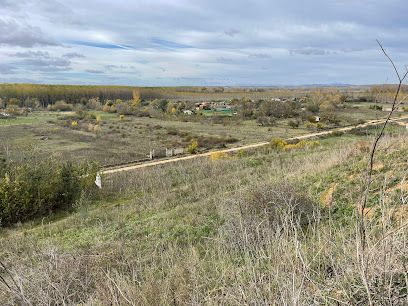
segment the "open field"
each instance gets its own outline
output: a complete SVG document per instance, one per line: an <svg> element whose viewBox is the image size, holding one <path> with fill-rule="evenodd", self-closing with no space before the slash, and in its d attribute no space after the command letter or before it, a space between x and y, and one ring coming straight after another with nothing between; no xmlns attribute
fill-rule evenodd
<svg viewBox="0 0 408 306"><path fill-rule="evenodd" d="M287 127L262 127L254 121L230 122L226 124L213 124L207 121L199 122L183 122L150 118L126 117L122 121L117 114L94 113L102 119L99 125L101 130L97 135L94 131L74 129L70 126L71 121L65 126L61 125L59 119L65 114L45 113L31 113L28 117L0 121L0 141L3 151L7 145L10 154L17 156L30 146L35 146L42 156L53 155L78 162L84 159L94 159L102 165L145 159L151 149L157 150L167 148L177 147L188 148L189 142L185 137L190 135L195 136L200 135L204 137L231 138L237 139L233 143L221 142L220 146L243 145L268 140L277 136L289 136L308 132L299 128L295 130ZM86 130L89 124L97 125L96 119L91 122L84 123ZM169 134L169 128L183 136Z"/></svg>
<svg viewBox="0 0 408 306"><path fill-rule="evenodd" d="M323 139L320 146L311 149L279 153L268 150L256 150L246 157L211 161L207 160L191 161L115 174L105 178L98 198L78 203L77 211L55 225L46 225L27 232L36 222L28 222L20 227L4 229L0 241L0 260L10 274L5 275L7 282L17 281L11 287L14 291L0 290L0 303L16 303L22 299L34 304L60 303L89 305L96 304L195 304L200 303L233 305L270 303L278 305L286 301L295 301L299 304L364 304L368 297L363 282L368 283L371 299L379 303L399 304L405 300L404 289L406 285L401 269L406 253L403 242L407 234L401 212L399 187L406 171L407 140L404 129L396 127L381 143L374 174L376 179L369 197L370 218L367 222L368 246L370 252L363 260L367 269L363 276L359 270L361 258L357 254L356 209L367 163L367 152L373 137L350 135ZM402 252L392 252L396 247ZM387 258L385 266L381 258Z"/></svg>
<svg viewBox="0 0 408 306"><path fill-rule="evenodd" d="M35 149L38 155L44 158L52 155L57 158L79 162L85 159L95 160L101 165L108 165L145 159L151 149L160 150L167 148L188 148L190 138L200 138L200 151L241 146L261 142L266 142L275 137L287 138L311 132L302 124L297 128L289 127L286 119L279 120L274 126L262 126L254 120L241 120L235 117L227 117L219 118L214 122L212 118L193 116L184 121L170 116L166 118L153 118L126 116L121 121L116 114L95 111L93 115L101 117L101 122L91 119L79 122L79 126L73 127L70 123L75 120L75 112L55 112L42 111L29 114L25 117L18 117L14 119L0 119L0 150L15 160L21 159L25 151ZM370 103L360 103L357 108L337 109L338 116L341 121L339 125L355 124L364 120L382 118L386 113L369 109ZM98 124L98 131L93 130Z"/></svg>
<svg viewBox="0 0 408 306"><path fill-rule="evenodd" d="M241 150L250 150L268 146L270 142L262 142L259 143L215 151L182 157L166 159L165 160L143 163L135 165L123 165L113 169L104 170L103 173L107 175L123 171L131 171L131 170L177 162L196 158L212 156L214 154L221 153L234 154ZM293 137L285 138L285 140L289 142L320 138L325 137L329 137L337 132L338 133L347 133L353 130L364 129L370 128L370 130L365 131L366 135L378 133L380 128L384 123L385 119L381 120L376 120L354 126L340 128L329 131L323 131L315 133L309 133L302 135L297 135ZM387 131L392 133L399 132L403 132L406 126L406 123L399 120L408 120L408 116L404 116L398 117L389 120ZM377 128L373 127L377 125Z"/></svg>
<svg viewBox="0 0 408 306"><path fill-rule="evenodd" d="M12 119L0 119L0 201L0 305L55 305L135 305L200 304L223 305L293 304L300 305L320 304L337 305L383 304L402 305L408 300L408 277L405 270L407 229L405 205L408 189L406 185L408 141L405 125L392 122L387 126L375 160L365 209L360 208L363 191L366 185L370 149L380 126L370 126L373 120L384 118L388 114L371 108L372 103L337 104L338 95L333 95L329 104L320 96L322 125L308 108L316 105L292 101L268 101L249 116L185 115L179 105L160 100L134 107L130 115L121 116L115 109L131 108L133 102L100 105L94 100L64 112L40 110ZM102 190L93 183L99 166L93 163L78 164L84 160L95 160L101 166L144 159L151 149L187 148L193 138L199 145L197 154L174 159L163 159L125 168L102 171ZM256 102L241 100L241 110L256 106ZM406 113L395 113L392 118L408 119ZM276 136L294 142L289 144L280 139L270 142ZM305 140L319 135L319 140ZM60 107L72 108L61 102Z"/></svg>

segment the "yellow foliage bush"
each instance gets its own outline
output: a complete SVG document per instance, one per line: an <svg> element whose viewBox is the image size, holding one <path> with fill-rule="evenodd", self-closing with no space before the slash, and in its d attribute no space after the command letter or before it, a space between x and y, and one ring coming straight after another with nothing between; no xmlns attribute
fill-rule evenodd
<svg viewBox="0 0 408 306"><path fill-rule="evenodd" d="M309 143L305 140L303 140L301 141L295 145L295 147L300 149L306 147L308 144Z"/></svg>
<svg viewBox="0 0 408 306"><path fill-rule="evenodd" d="M124 115L120 115L120 116L121 121L124 117Z"/></svg>
<svg viewBox="0 0 408 306"><path fill-rule="evenodd" d="M287 144L287 143L284 139L276 137L270 141L270 145L272 149L283 149Z"/></svg>
<svg viewBox="0 0 408 306"><path fill-rule="evenodd" d="M289 151L297 148L296 145L292 144L288 144L286 145L282 148L284 152L285 151Z"/></svg>
<svg viewBox="0 0 408 306"><path fill-rule="evenodd" d="M94 132L96 133L100 132L101 129L100 129L99 125L95 125L94 128Z"/></svg>
<svg viewBox="0 0 408 306"><path fill-rule="evenodd" d="M225 159L229 158L229 155L227 153L223 152L213 152L215 153L211 153L210 158L211 161L223 159Z"/></svg>
<svg viewBox="0 0 408 306"><path fill-rule="evenodd" d="M101 122L101 117L99 116L98 115L96 119L98 123Z"/></svg>
<svg viewBox="0 0 408 306"><path fill-rule="evenodd" d="M197 154L198 152L198 143L195 139L191 139L190 141L190 145L187 150L188 153L193 154Z"/></svg>
<svg viewBox="0 0 408 306"><path fill-rule="evenodd" d="M88 127L88 131L91 132L94 130L94 125L90 123L89 123Z"/></svg>
<svg viewBox="0 0 408 306"><path fill-rule="evenodd" d="M78 122L76 121L72 121L71 125L73 126L77 126L78 124Z"/></svg>
<svg viewBox="0 0 408 306"><path fill-rule="evenodd" d="M315 141L311 141L308 143L308 147L312 148L318 146L320 146L320 142L316 140Z"/></svg>

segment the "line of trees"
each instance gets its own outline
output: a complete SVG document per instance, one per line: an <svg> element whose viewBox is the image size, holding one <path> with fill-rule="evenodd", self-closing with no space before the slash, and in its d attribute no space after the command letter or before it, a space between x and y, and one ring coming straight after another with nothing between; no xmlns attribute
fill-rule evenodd
<svg viewBox="0 0 408 306"><path fill-rule="evenodd" d="M69 104L86 103L90 99L97 98L101 101L121 99L122 100L132 100L136 89L138 91L142 100L152 100L158 98L165 98L166 92L163 88L147 87L108 86L85 86L63 85L20 84L0 84L0 97L5 105L12 99L16 99L22 107L26 99L37 99L40 106L44 107L55 104L55 102L62 100Z"/></svg>

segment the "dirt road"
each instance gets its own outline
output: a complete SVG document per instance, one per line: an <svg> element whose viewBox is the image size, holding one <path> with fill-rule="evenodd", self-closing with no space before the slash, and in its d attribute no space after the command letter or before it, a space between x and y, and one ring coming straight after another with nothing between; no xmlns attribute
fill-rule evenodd
<svg viewBox="0 0 408 306"><path fill-rule="evenodd" d="M129 166L125 166L120 168L102 171L106 175L107 175L119 172L132 170L159 165L177 162L192 159L209 156L213 153L218 152L223 152L227 153L232 152L236 152L242 149L250 149L260 147L269 144L269 142L262 142L260 143L227 149L215 151L199 154L173 158L164 160L156 161L135 165ZM338 131L345 132L357 128L362 128L373 125L385 123L385 119L380 120L374 120L360 125L341 128L331 130L297 136L285 139L288 141L296 139L302 140L317 137L323 136L331 133L334 131ZM403 120L408 119L408 116L402 116L402 117L391 119L390 122Z"/></svg>

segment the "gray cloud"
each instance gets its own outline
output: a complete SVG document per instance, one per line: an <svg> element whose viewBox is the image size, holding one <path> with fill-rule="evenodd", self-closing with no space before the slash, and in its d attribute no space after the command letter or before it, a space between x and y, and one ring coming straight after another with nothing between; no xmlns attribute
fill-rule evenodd
<svg viewBox="0 0 408 306"><path fill-rule="evenodd" d="M328 55L335 54L338 52L334 51L330 51L316 48L308 47L304 47L306 48L295 49L289 50L290 54L293 55Z"/></svg>
<svg viewBox="0 0 408 306"><path fill-rule="evenodd" d="M63 59L52 58L50 59L26 59L20 62L22 64L30 66L49 66L62 67L66 67L70 65L71 63L70 61Z"/></svg>
<svg viewBox="0 0 408 306"><path fill-rule="evenodd" d="M13 74L15 73L15 69L18 69L15 66L7 64L0 64L0 74L6 75Z"/></svg>
<svg viewBox="0 0 408 306"><path fill-rule="evenodd" d="M90 70L85 70L85 72L92 74L104 74L105 72L101 70L97 70L89 69Z"/></svg>
<svg viewBox="0 0 408 306"><path fill-rule="evenodd" d="M97 6L93 1L73 0L0 0L0 6L4 17L0 17L0 44L4 49L3 65L17 66L19 71L26 69L51 71L48 76L52 79L52 71L75 69L66 82L85 84L89 82L99 83L120 82L143 85L195 85L201 82L209 85L230 84L259 84L266 81L274 84L331 83L335 82L354 83L382 82L388 64L375 42L377 37L401 67L408 63L408 55L405 51L408 46L408 22L405 17L404 1L359 0L351 2L347 0L316 0L309 3L299 0L274 2L262 0L251 3L247 1L198 0L193 3L187 0L121 1L99 0ZM84 68L68 61L79 57L94 75L87 78L83 76ZM41 46L41 51L28 51L23 49ZM144 76L135 80L134 71ZM97 67L110 72L104 76ZM47 82L47 78L40 78L39 82ZM24 61L15 63L16 58Z"/></svg>
<svg viewBox="0 0 408 306"><path fill-rule="evenodd" d="M13 56L21 58L36 58L40 57L45 58L49 58L50 56L48 52L38 51L28 51L24 52L18 52L13 55Z"/></svg>
<svg viewBox="0 0 408 306"><path fill-rule="evenodd" d="M232 63L234 62L233 59L229 58L221 57L217 57L216 60L217 62L224 63Z"/></svg>
<svg viewBox="0 0 408 306"><path fill-rule="evenodd" d="M224 32L227 35L231 37L233 37L238 34L240 33L240 31L236 29L231 28L231 29L228 30Z"/></svg>
<svg viewBox="0 0 408 306"><path fill-rule="evenodd" d="M71 62L69 60L50 57L47 56L43 57L39 56L41 57L36 58L32 57L27 58L19 62L19 64L29 68L33 71L52 72L53 72L69 71L73 69L70 66Z"/></svg>
<svg viewBox="0 0 408 306"><path fill-rule="evenodd" d="M70 53L68 53L63 55L63 57L70 58L68 59L79 58L85 58L85 56L81 54L74 52Z"/></svg>
<svg viewBox="0 0 408 306"><path fill-rule="evenodd" d="M256 58L263 59L270 58L271 56L267 54L263 53L258 53L254 54L250 54L249 57L252 58Z"/></svg>
<svg viewBox="0 0 408 306"><path fill-rule="evenodd" d="M25 0L21 0L17 1L13 0L0 0L0 7L5 8L9 8L14 9L19 8L25 4L26 2Z"/></svg>
<svg viewBox="0 0 408 306"><path fill-rule="evenodd" d="M71 70L71 61L67 59L63 58L52 57L48 52L38 51L26 51L24 52L19 52L12 55L15 57L22 58L22 60L18 62L19 65L34 71L51 72L56 72L67 71Z"/></svg>
<svg viewBox="0 0 408 306"><path fill-rule="evenodd" d="M35 46L54 46L59 45L55 41L45 36L42 32L38 27L33 27L29 25L25 25L15 19L9 20L0 19L0 45L4 45L25 47L29 48Z"/></svg>

